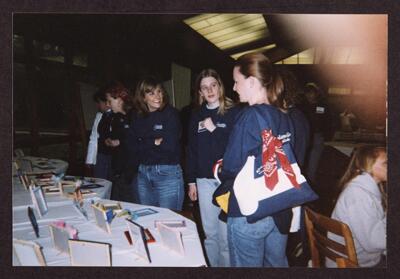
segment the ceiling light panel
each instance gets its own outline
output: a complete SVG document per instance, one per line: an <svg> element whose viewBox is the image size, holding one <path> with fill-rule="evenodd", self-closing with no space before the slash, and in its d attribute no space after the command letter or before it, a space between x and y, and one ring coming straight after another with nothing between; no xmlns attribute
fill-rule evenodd
<svg viewBox="0 0 400 279"><path fill-rule="evenodd" d="M184 22L212 43L222 50L258 40L267 37L269 33L264 18L261 14L203 14L184 20Z"/></svg>
<svg viewBox="0 0 400 279"><path fill-rule="evenodd" d="M264 47L253 49L246 51L238 53L237 53L230 56L234 59L236 59L241 56L248 53L255 52L262 52L273 48L276 47L276 44L271 44L269 45L268 45Z"/></svg>

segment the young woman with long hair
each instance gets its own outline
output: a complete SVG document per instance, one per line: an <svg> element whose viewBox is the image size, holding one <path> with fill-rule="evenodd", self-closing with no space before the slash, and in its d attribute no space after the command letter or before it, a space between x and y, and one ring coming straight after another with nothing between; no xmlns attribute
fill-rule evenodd
<svg viewBox="0 0 400 279"><path fill-rule="evenodd" d="M275 138L282 143L282 148L286 153L290 152L291 158L294 158L291 145L293 134L293 126L289 117L284 112L283 83L270 60L261 53L250 53L239 57L233 70L234 90L239 94L240 102L249 104L249 106L242 109L236 119L223 159L223 165L221 175L222 183L235 178L246 163L248 156L263 154L263 138L264 132L271 133L272 138ZM231 265L237 267L287 267L286 246L292 215L291 208L258 220L254 223L248 223L246 216L242 215L232 188L230 192L227 216L228 238ZM263 123L258 122L259 116L264 119Z"/></svg>
<svg viewBox="0 0 400 279"><path fill-rule="evenodd" d="M366 145L356 149L353 155L346 171L339 183L339 187L343 189L337 201L331 217L342 222L347 224L351 229L357 255L358 262L361 267L371 267L384 265L384 256L386 253L386 220L387 200L385 188L385 183L387 180L387 156L385 147ZM342 237L329 233L327 237L343 243ZM336 263L326 258L326 266L331 267L335 267Z"/></svg>
<svg viewBox="0 0 400 279"><path fill-rule="evenodd" d="M186 164L187 181L189 186L188 193L189 197L193 201L199 200L199 205L202 223L205 234L205 248L209 262L212 267L225 266L230 266L226 227L226 223L219 220L218 216L220 212L220 208L212 204L212 197L214 192L220 183L213 177L213 166L218 160L222 158L232 129L235 117L238 111L237 107L234 107L232 100L225 96L225 89L222 81L218 73L212 69L204 69L198 75L195 82L195 91L197 108L194 109L190 120L188 138L188 148Z"/></svg>
<svg viewBox="0 0 400 279"><path fill-rule="evenodd" d="M138 83L135 94L134 100L137 113L135 118L132 123L131 136L132 145L134 144L139 163L138 174L138 188L139 200L141 204L157 206L177 210L182 210L184 194L184 185L180 163L180 148L181 125L178 111L168 103L168 97L165 90L160 82L153 78L145 78Z"/></svg>

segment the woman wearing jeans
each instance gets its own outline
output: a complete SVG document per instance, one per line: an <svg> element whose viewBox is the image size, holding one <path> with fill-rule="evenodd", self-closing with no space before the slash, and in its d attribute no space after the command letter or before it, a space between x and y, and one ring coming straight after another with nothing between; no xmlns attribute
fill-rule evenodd
<svg viewBox="0 0 400 279"><path fill-rule="evenodd" d="M263 55L259 53L250 53L239 57L233 70L234 90L239 94L240 102L246 103L250 105L241 110L236 119L224 156L221 177L223 183L229 179L234 179L245 164L248 156L264 154L262 134L266 133L282 143L282 149L290 151L293 134L293 127L288 116L281 111L284 102L281 94L283 90L283 83L270 61ZM235 267L288 267L286 254L287 234L289 230L292 216L291 209L282 211L270 216L260 219L253 223L249 223L241 213L232 187L230 192L227 216L228 237L231 265ZM266 168L261 171L267 176L275 174L276 168ZM259 124L257 115L261 115L265 123ZM268 162L272 159L268 157Z"/></svg>
<svg viewBox="0 0 400 279"><path fill-rule="evenodd" d="M134 99L137 113L132 122L130 134L130 140L135 146L136 153L139 161L138 178L138 188L139 200L141 204L156 206L177 210L181 210L184 196L184 187L183 183L182 170L179 164L180 156L180 146L179 142L181 131L180 121L178 111L168 104L168 99L162 86L159 82L152 78L146 78L139 82L136 90Z"/></svg>
<svg viewBox="0 0 400 279"><path fill-rule="evenodd" d="M238 111L229 98L225 97L225 90L221 79L216 71L212 69L205 69L198 76L195 83L195 91L199 107L194 110L191 116L188 137L189 141L189 145L187 157L187 179L189 186L188 195L192 201L199 199L199 205L203 228L206 236L205 243L205 248L209 262L212 267L216 267L220 266L225 267L230 265L227 237L226 223L219 220L218 216L220 212L220 208L212 204L212 196L219 183L213 176L213 165L223 156L233 124L236 115Z"/></svg>

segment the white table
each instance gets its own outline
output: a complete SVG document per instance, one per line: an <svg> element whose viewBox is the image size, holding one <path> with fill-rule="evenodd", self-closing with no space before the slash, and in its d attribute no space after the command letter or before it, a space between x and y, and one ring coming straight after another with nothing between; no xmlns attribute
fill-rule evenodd
<svg viewBox="0 0 400 279"><path fill-rule="evenodd" d="M31 197L29 191L25 189L25 188L20 181L18 177L13 177L13 189L12 202L13 208L20 207L20 206L25 207L28 205L32 205ZM89 189L94 192L95 192L97 197L104 199L109 199L111 195L112 183L108 180L97 178L90 178L86 177L85 180L94 180L94 183L104 186L100 188ZM48 205L57 204L62 204L69 203L70 200L61 195L57 194L51 194L49 195L45 195L46 201Z"/></svg>
<svg viewBox="0 0 400 279"><path fill-rule="evenodd" d="M206 264L196 226L194 222L168 209L121 202L123 208L133 210L144 208L152 208L159 212L155 214L141 217L134 221L150 230L157 242L148 244L152 262L150 264L136 255L126 239L124 231L128 230L125 219L127 217L116 217L111 224L112 233L108 234L96 226L93 210L90 205L91 200L104 199L109 199L111 192L111 181L95 178L95 182L105 187L92 189L97 197L90 196L85 199L84 207L88 215L88 220L74 207L72 199L59 195L46 195L46 200L49 212L40 219L35 211L39 228L40 237L36 238L27 214L28 205L33 207L29 191L25 190L18 177L13 177L13 238L34 241L40 245L47 265L52 266L70 266L69 254L61 253L53 247L48 224L58 220L63 220L68 224L74 226L78 231L78 239L85 240L111 243L112 266L167 266L171 267L183 266L190 267L205 266ZM185 253L184 257L163 246L158 232L154 225L154 220L185 220L187 228L182 231L182 237Z"/></svg>
<svg viewBox="0 0 400 279"><path fill-rule="evenodd" d="M51 159L39 157L29 156L26 156L22 157L14 158L13 161L18 161L21 165L23 161L27 161L30 162L32 168L32 172L53 172L56 174L61 174L61 173L65 174L68 168L68 163L65 161L58 159ZM13 176L17 174L17 171L14 164L13 164L12 172ZM23 172L31 172L31 170L25 169L24 166L20 166Z"/></svg>
<svg viewBox="0 0 400 279"><path fill-rule="evenodd" d="M27 156L20 158L24 160L28 160L32 163L33 171L51 171L57 174L63 173L65 174L68 168L68 163L65 161L57 159L51 159L39 157Z"/></svg>
<svg viewBox="0 0 400 279"><path fill-rule="evenodd" d="M126 216L122 217L117 217L112 221L111 226L112 233L109 234L97 227L94 218L94 214L89 201L85 201L84 207L89 216L88 220L74 207L72 201L61 205L55 204L49 205L49 212L38 220L40 237L36 238L27 215L27 207L23 207L13 208L13 238L34 241L44 248L42 249L47 266L70 266L70 259L68 254L58 252L53 246L48 226L52 222L58 220L63 220L68 224L73 225L78 231L78 238L82 240L86 240L111 243L112 266L142 266L197 267L206 265L200 241L195 223L188 219L168 209L121 202L122 207L127 209L134 210L141 208L151 208L159 212L155 214L141 217L134 221L149 229L156 240L157 241L148 245L152 261L150 264L140 258L134 253L125 236L124 231L128 230L125 221ZM180 255L163 246L158 232L154 225L154 220L182 220L186 221L187 228L182 231L182 238L185 252L185 256Z"/></svg>

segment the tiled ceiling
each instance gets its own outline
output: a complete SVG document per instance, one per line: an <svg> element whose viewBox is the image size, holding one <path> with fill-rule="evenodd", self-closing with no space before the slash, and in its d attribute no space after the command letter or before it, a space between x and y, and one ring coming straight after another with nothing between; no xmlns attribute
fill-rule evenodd
<svg viewBox="0 0 400 279"><path fill-rule="evenodd" d="M271 38L271 33L268 27L268 15L256 14L201 14L185 19L183 22L201 35L211 43L235 59L246 53L257 51L264 52L282 47ZM360 49L353 47L333 47L327 48L309 48L279 60L274 63L279 64L361 64L365 58L361 54ZM254 42L259 42L263 41L267 42L261 46L245 49L240 48ZM231 49L241 49L241 50L233 54Z"/></svg>

